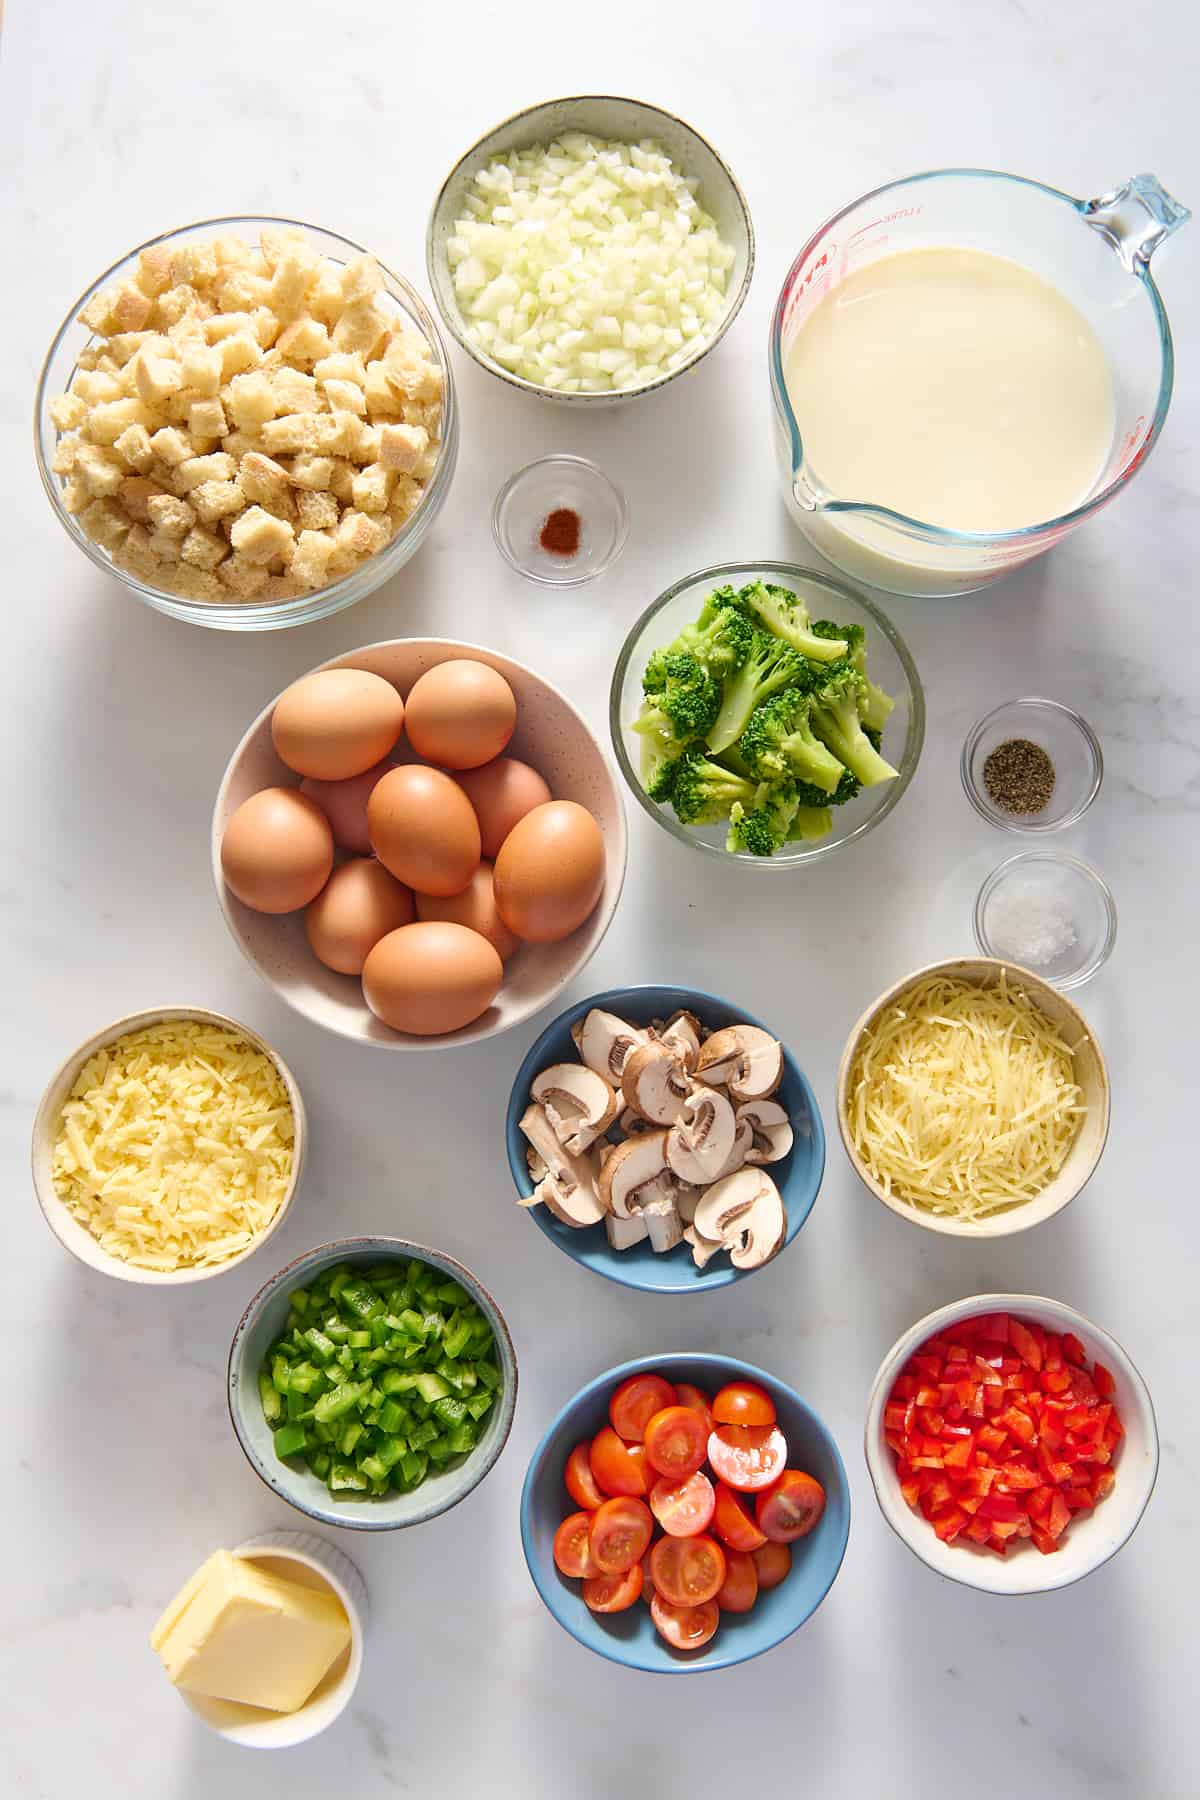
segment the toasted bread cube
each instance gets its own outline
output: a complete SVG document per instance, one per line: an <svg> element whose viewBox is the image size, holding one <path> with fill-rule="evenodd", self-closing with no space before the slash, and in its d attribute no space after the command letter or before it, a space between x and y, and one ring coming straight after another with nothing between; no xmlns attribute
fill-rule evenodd
<svg viewBox="0 0 1200 1800"><path fill-rule="evenodd" d="M121 543L112 551L114 565L145 580L155 581L160 572L160 560L155 550L153 537L139 524L134 524Z"/></svg>
<svg viewBox="0 0 1200 1800"><path fill-rule="evenodd" d="M393 472L380 463L374 463L364 468L354 478L352 484L352 503L356 509L369 513L379 513L386 510L394 477Z"/></svg>
<svg viewBox="0 0 1200 1800"><path fill-rule="evenodd" d="M221 373L222 383L231 380L233 376L256 367L262 360L263 352L255 337L250 332L239 332L220 341Z"/></svg>
<svg viewBox="0 0 1200 1800"><path fill-rule="evenodd" d="M293 414L323 411L324 404L321 390L312 376L284 364L271 369L270 379L277 409L280 414Z"/></svg>
<svg viewBox="0 0 1200 1800"><path fill-rule="evenodd" d="M324 357L314 365L313 374L318 383L325 383L331 380L353 382L362 387L367 377L367 366L360 352L334 352Z"/></svg>
<svg viewBox="0 0 1200 1800"><path fill-rule="evenodd" d="M246 455L261 451L261 438L257 428L246 430L240 429L228 432L221 440L220 447L239 461Z"/></svg>
<svg viewBox="0 0 1200 1800"><path fill-rule="evenodd" d="M317 416L314 421L317 428L316 441L313 447L328 455L339 458L354 458L357 449L360 433L360 421L354 413L342 410L326 415Z"/></svg>
<svg viewBox="0 0 1200 1800"><path fill-rule="evenodd" d="M344 267L341 274L341 286L344 301L348 306L362 300L369 300L383 288L383 276L378 264L372 255L364 254L349 261Z"/></svg>
<svg viewBox="0 0 1200 1800"><path fill-rule="evenodd" d="M183 538L196 522L196 516L191 505L178 496L158 492L147 499L146 510L149 521L159 534L178 539Z"/></svg>
<svg viewBox="0 0 1200 1800"><path fill-rule="evenodd" d="M405 522L417 508L423 496L423 489L413 477L400 473L395 479L388 505L388 515L395 528Z"/></svg>
<svg viewBox="0 0 1200 1800"><path fill-rule="evenodd" d="M238 479L243 492L250 501L269 506L279 504L288 492L289 474L281 465L260 452L249 452L239 464Z"/></svg>
<svg viewBox="0 0 1200 1800"><path fill-rule="evenodd" d="M140 474L145 474L151 467L155 459L149 433L143 424L135 423L128 426L114 442L113 449L128 467Z"/></svg>
<svg viewBox="0 0 1200 1800"><path fill-rule="evenodd" d="M366 403L362 388L355 383L338 380L326 380L323 384L323 390L331 410L352 412L358 416L366 415Z"/></svg>
<svg viewBox="0 0 1200 1800"><path fill-rule="evenodd" d="M382 360L386 374L395 391L403 398L418 400L437 397L441 390L441 375L432 362L425 341L409 330L400 330L391 337L384 352ZM435 379L431 386L430 379L431 371Z"/></svg>
<svg viewBox="0 0 1200 1800"><path fill-rule="evenodd" d="M358 439L354 453L354 460L363 465L381 461L382 425L360 421Z"/></svg>
<svg viewBox="0 0 1200 1800"><path fill-rule="evenodd" d="M76 433L70 433L59 438L56 444L51 464L54 473L65 476L75 469L77 457L82 441Z"/></svg>
<svg viewBox="0 0 1200 1800"><path fill-rule="evenodd" d="M183 597L210 602L228 600L228 590L224 588L212 572L181 562L166 574L164 583L173 592Z"/></svg>
<svg viewBox="0 0 1200 1800"><path fill-rule="evenodd" d="M334 326L344 309L345 303L341 288L340 271L332 264L326 261L311 285L307 297L307 308L310 314L330 328Z"/></svg>
<svg viewBox="0 0 1200 1800"><path fill-rule="evenodd" d="M214 569L229 553L229 546L219 533L208 531L200 526L195 526L182 541L180 554L183 561L196 568L208 570Z"/></svg>
<svg viewBox="0 0 1200 1800"><path fill-rule="evenodd" d="M130 522L117 503L112 498L95 498L80 514L80 523L91 538L102 547L111 551L123 540L130 528Z"/></svg>
<svg viewBox="0 0 1200 1800"><path fill-rule="evenodd" d="M209 240L194 240L173 246L171 258L171 275L175 285L189 285L196 289L209 285L216 277L218 269L215 245Z"/></svg>
<svg viewBox="0 0 1200 1800"><path fill-rule="evenodd" d="M81 396L77 392L60 394L51 401L48 409L51 422L58 431L70 431L81 425L87 415L87 405Z"/></svg>
<svg viewBox="0 0 1200 1800"><path fill-rule="evenodd" d="M101 371L84 371L77 374L72 391L89 407L113 401L123 397L123 387L119 378Z"/></svg>
<svg viewBox="0 0 1200 1800"><path fill-rule="evenodd" d="M110 288L94 295L77 316L79 322L95 333L106 337L116 327L113 317L113 310L117 297L117 288Z"/></svg>
<svg viewBox="0 0 1200 1800"><path fill-rule="evenodd" d="M107 341L107 350L119 367L125 370L136 354L144 345L154 342L158 334L141 330L131 330L113 335Z"/></svg>
<svg viewBox="0 0 1200 1800"><path fill-rule="evenodd" d="M156 325L165 330L179 323L188 316L200 311L200 298L195 289L186 283L173 285L157 297L153 317Z"/></svg>
<svg viewBox="0 0 1200 1800"><path fill-rule="evenodd" d="M336 527L341 513L335 495L327 491L311 491L301 487L294 495L298 521L302 531L322 531Z"/></svg>
<svg viewBox="0 0 1200 1800"><path fill-rule="evenodd" d="M249 508L235 521L230 536L234 549L253 562L267 563L294 545L293 526L256 505Z"/></svg>
<svg viewBox="0 0 1200 1800"><path fill-rule="evenodd" d="M216 288L222 310L226 314L240 313L253 316L257 309L267 304L270 288L270 280L254 271L248 264L241 267L222 272L218 277Z"/></svg>
<svg viewBox="0 0 1200 1800"><path fill-rule="evenodd" d="M252 311L227 311L213 314L205 319L203 327L205 341L211 346L237 334L244 334L254 337L254 323Z"/></svg>
<svg viewBox="0 0 1200 1800"><path fill-rule="evenodd" d="M150 246L139 254L138 264L137 285L150 299L156 299L172 285L172 251L168 245L158 244Z"/></svg>
<svg viewBox="0 0 1200 1800"><path fill-rule="evenodd" d="M216 452L208 455L191 457L181 464L176 471L179 492L186 494L208 481L229 482L236 476L238 466L230 455L224 452Z"/></svg>
<svg viewBox="0 0 1200 1800"><path fill-rule="evenodd" d="M333 459L331 466L328 485L329 489L343 506L351 504L353 480L358 471L350 461L342 459Z"/></svg>
<svg viewBox="0 0 1200 1800"><path fill-rule="evenodd" d="M274 417L276 409L275 391L268 376L260 370L235 376L227 386L224 396L229 415L239 428L255 429Z"/></svg>
<svg viewBox="0 0 1200 1800"><path fill-rule="evenodd" d="M311 364L329 355L331 347L328 333L324 324L310 316L304 316L283 327L275 341L283 356L293 362Z"/></svg>
<svg viewBox="0 0 1200 1800"><path fill-rule="evenodd" d="M299 536L289 570L292 579L308 589L321 587L326 582L328 565L337 548L334 539L323 531L304 529Z"/></svg>
<svg viewBox="0 0 1200 1800"><path fill-rule="evenodd" d="M377 360L368 366L363 386L368 412L372 419L399 420L403 417L404 402L393 388L388 378L385 365Z"/></svg>
<svg viewBox="0 0 1200 1800"><path fill-rule="evenodd" d="M261 348L266 350L275 345L280 334L281 322L276 313L266 304L256 308L252 315L255 337Z"/></svg>
<svg viewBox="0 0 1200 1800"><path fill-rule="evenodd" d="M332 336L335 350L360 351L369 362L373 352L384 342L389 324L389 316L373 298L358 301L347 307L334 326Z"/></svg>
<svg viewBox="0 0 1200 1800"><path fill-rule="evenodd" d="M382 547L390 533L385 531L379 520L357 510L347 509L343 514L335 535L336 542L339 550L361 559L373 554Z"/></svg>
<svg viewBox="0 0 1200 1800"><path fill-rule="evenodd" d="M175 468L193 456L193 451L189 436L170 425L153 432L150 440L156 456L170 467Z"/></svg>
<svg viewBox="0 0 1200 1800"><path fill-rule="evenodd" d="M117 491L117 496L128 517L146 526L153 523L148 508L150 499L160 496L162 491L154 482L143 476L131 475L124 478Z"/></svg>
<svg viewBox="0 0 1200 1800"><path fill-rule="evenodd" d="M167 356L145 344L138 353L133 365L137 392L143 402L149 407L162 406L183 387L183 374L179 363L175 358Z"/></svg>
<svg viewBox="0 0 1200 1800"><path fill-rule="evenodd" d="M214 397L218 394L222 379L222 368L220 352L201 341L189 341L180 348L179 361L185 389L197 397L204 398Z"/></svg>
<svg viewBox="0 0 1200 1800"><path fill-rule="evenodd" d="M317 271L317 255L306 242L301 241L287 246L277 260L274 269L267 304L281 320L296 319L303 310L305 297Z"/></svg>
<svg viewBox="0 0 1200 1800"><path fill-rule="evenodd" d="M260 594L268 579L268 573L264 566L251 562L236 552L220 564L217 572L218 578L238 599L249 600Z"/></svg>
<svg viewBox="0 0 1200 1800"><path fill-rule="evenodd" d="M302 453L294 457L289 474L290 480L294 486L315 491L328 490L332 479L333 461L330 457Z"/></svg>
<svg viewBox="0 0 1200 1800"><path fill-rule="evenodd" d="M171 536L156 530L149 535L149 547L160 562L175 563L180 562L182 538L175 536Z"/></svg>
<svg viewBox="0 0 1200 1800"><path fill-rule="evenodd" d="M223 405L219 398L202 398L190 401L187 416L188 429L193 439L200 437L211 439L219 439L227 433L229 428Z"/></svg>
<svg viewBox="0 0 1200 1800"><path fill-rule="evenodd" d="M328 416L312 413L294 413L267 422L261 427L264 450L272 454L294 452L314 452L325 448L325 430L334 423Z"/></svg>
<svg viewBox="0 0 1200 1800"><path fill-rule="evenodd" d="M428 434L423 427L400 424L385 424L381 429L380 459L386 467L405 473L413 474L417 470L429 442Z"/></svg>
<svg viewBox="0 0 1200 1800"><path fill-rule="evenodd" d="M219 273L232 268L244 268L249 266L252 250L251 245L242 237L234 233L219 235L213 242L212 246Z"/></svg>
<svg viewBox="0 0 1200 1800"><path fill-rule="evenodd" d="M294 598L307 591L289 574L270 575L265 583L260 596L264 602L280 601Z"/></svg>
<svg viewBox="0 0 1200 1800"><path fill-rule="evenodd" d="M116 494L127 474L124 466L108 449L86 442L81 442L76 454L74 472L83 482L93 497L106 497Z"/></svg>
<svg viewBox="0 0 1200 1800"><path fill-rule="evenodd" d="M62 485L62 500L65 511L71 515L81 514L92 502L94 497L81 476L73 473Z"/></svg>
<svg viewBox="0 0 1200 1800"><path fill-rule="evenodd" d="M202 483L190 493L190 502L200 519L207 524L213 524L222 519L240 513L246 505L246 497L242 488L236 480L212 480Z"/></svg>
<svg viewBox="0 0 1200 1800"><path fill-rule="evenodd" d="M260 247L266 270L273 272L278 262L287 250L307 243L303 231L295 226L280 226L270 225L263 227L260 233Z"/></svg>
<svg viewBox="0 0 1200 1800"><path fill-rule="evenodd" d="M120 333L140 332L147 325L154 308L154 300L142 292L131 282L124 282L117 288L111 309L110 336L113 331Z"/></svg>

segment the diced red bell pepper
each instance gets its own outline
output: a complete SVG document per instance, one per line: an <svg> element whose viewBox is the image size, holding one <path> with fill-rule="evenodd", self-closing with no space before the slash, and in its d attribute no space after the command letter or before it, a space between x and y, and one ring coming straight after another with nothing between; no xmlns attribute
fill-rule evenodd
<svg viewBox="0 0 1200 1800"><path fill-rule="evenodd" d="M978 1339L1003 1344L1009 1342L1009 1316L1004 1313L979 1315L972 1323L974 1334ZM955 1328L961 1332L961 1326Z"/></svg>
<svg viewBox="0 0 1200 1800"><path fill-rule="evenodd" d="M1032 1540L1036 1548L1044 1555L1055 1553L1060 1549L1060 1544L1045 1531L1035 1526L1032 1531Z"/></svg>
<svg viewBox="0 0 1200 1800"><path fill-rule="evenodd" d="M1036 1428L1033 1421L1026 1412L1014 1403L998 1416L999 1422L1021 1442L1027 1444L1032 1442L1036 1435Z"/></svg>
<svg viewBox="0 0 1200 1800"><path fill-rule="evenodd" d="M954 1505L935 1515L932 1522L937 1536L942 1542L951 1543L968 1524L968 1516L959 1506Z"/></svg>
<svg viewBox="0 0 1200 1800"><path fill-rule="evenodd" d="M1027 1508L1030 1515L1035 1521L1043 1520L1048 1514L1053 1496L1053 1489L1047 1485L1042 1485L1030 1493L1027 1503Z"/></svg>
<svg viewBox="0 0 1200 1800"><path fill-rule="evenodd" d="M1092 1379L1098 1393L1105 1399L1110 1399L1115 1392L1115 1381L1111 1373L1106 1366L1098 1362L1093 1363L1092 1374Z"/></svg>
<svg viewBox="0 0 1200 1800"><path fill-rule="evenodd" d="M912 1364L916 1373L925 1377L927 1381L936 1384L942 1379L942 1361L940 1356L918 1353L912 1359Z"/></svg>
<svg viewBox="0 0 1200 1800"><path fill-rule="evenodd" d="M1045 1524L1045 1529L1052 1538L1057 1539L1070 1521L1070 1511L1062 1494L1056 1491L1052 1499L1049 1514Z"/></svg>
<svg viewBox="0 0 1200 1800"><path fill-rule="evenodd" d="M992 1520L992 1536L1007 1541L1020 1533L1022 1521L1019 1519L1010 1521Z"/></svg>
<svg viewBox="0 0 1200 1800"><path fill-rule="evenodd" d="M1013 1491L1032 1491L1041 1485L1040 1475L1019 1464L1005 1466L1001 1479L1004 1486Z"/></svg>
<svg viewBox="0 0 1200 1800"><path fill-rule="evenodd" d="M1086 1356L1083 1345L1075 1334L1068 1332L1062 1335L1062 1348L1064 1359L1077 1367L1083 1367L1086 1361Z"/></svg>
<svg viewBox="0 0 1200 1800"><path fill-rule="evenodd" d="M1060 1368L1055 1371L1043 1371L1043 1386L1047 1392L1057 1395L1070 1391L1072 1378L1070 1370Z"/></svg>
<svg viewBox="0 0 1200 1800"><path fill-rule="evenodd" d="M1069 1508L1073 1513L1080 1510L1091 1510L1094 1504L1090 1490L1085 1486L1074 1486L1066 1489L1063 1496Z"/></svg>
<svg viewBox="0 0 1200 1800"><path fill-rule="evenodd" d="M926 1455L922 1454L911 1457L912 1468L919 1470L934 1469L939 1470L943 1468L944 1462L942 1455Z"/></svg>
<svg viewBox="0 0 1200 1800"><path fill-rule="evenodd" d="M974 1363L975 1372L978 1379L987 1387L1000 1388L1003 1384L999 1371L982 1358L977 1356Z"/></svg>
<svg viewBox="0 0 1200 1800"><path fill-rule="evenodd" d="M1061 1371L1062 1365L1062 1339L1056 1334L1047 1331L1045 1342L1043 1365L1044 1371L1053 1372Z"/></svg>
<svg viewBox="0 0 1200 1800"><path fill-rule="evenodd" d="M943 1457L944 1466L948 1469L963 1470L968 1469L972 1459L974 1447L973 1437L969 1433L966 1437L956 1440L951 1446L944 1450Z"/></svg>
<svg viewBox="0 0 1200 1800"><path fill-rule="evenodd" d="M993 1492L985 1498L980 1508L980 1515L994 1521L1016 1521L1022 1514L1023 1508L1014 1498Z"/></svg>
<svg viewBox="0 0 1200 1800"><path fill-rule="evenodd" d="M915 1397L918 1406L922 1407L937 1406L940 1396L939 1387L936 1382L922 1381L916 1390Z"/></svg>
<svg viewBox="0 0 1200 1800"><path fill-rule="evenodd" d="M1091 1484L1092 1499L1095 1504L1099 1504L1112 1490L1115 1484L1115 1474L1109 1469L1102 1469L1094 1477Z"/></svg>
<svg viewBox="0 0 1200 1800"><path fill-rule="evenodd" d="M966 1528L966 1535L975 1542L979 1544L985 1544L989 1541L991 1534L991 1522L977 1514Z"/></svg>
<svg viewBox="0 0 1200 1800"><path fill-rule="evenodd" d="M884 1426L886 1430L902 1433L905 1429L905 1413L906 1409L904 1403L899 1401L889 1401L884 1410Z"/></svg>
<svg viewBox="0 0 1200 1800"><path fill-rule="evenodd" d="M909 1477L901 1480L900 1485L902 1495L910 1508L916 1508L920 1493L920 1483L915 1477Z"/></svg>
<svg viewBox="0 0 1200 1800"><path fill-rule="evenodd" d="M994 1424L985 1424L977 1433L977 1444L983 1449L992 1453L1000 1451L1008 1441L1008 1433Z"/></svg>
<svg viewBox="0 0 1200 1800"><path fill-rule="evenodd" d="M1031 1329L1015 1318L1009 1318L1009 1341L1025 1363L1034 1370L1041 1371L1043 1364L1043 1346Z"/></svg>

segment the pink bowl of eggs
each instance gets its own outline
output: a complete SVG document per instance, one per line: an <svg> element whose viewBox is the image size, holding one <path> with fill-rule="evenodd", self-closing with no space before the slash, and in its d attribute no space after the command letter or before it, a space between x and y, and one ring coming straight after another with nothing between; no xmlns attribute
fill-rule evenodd
<svg viewBox="0 0 1200 1800"><path fill-rule="evenodd" d="M212 862L218 898L231 935L259 974L293 1009L331 1031L365 1043L406 1050L476 1042L506 1030L549 1004L590 959L612 919L624 879L628 843L620 791L596 737L564 695L528 668L485 648L446 640L406 639L367 646L327 663L290 685L254 721L231 758L217 796L212 825Z"/></svg>

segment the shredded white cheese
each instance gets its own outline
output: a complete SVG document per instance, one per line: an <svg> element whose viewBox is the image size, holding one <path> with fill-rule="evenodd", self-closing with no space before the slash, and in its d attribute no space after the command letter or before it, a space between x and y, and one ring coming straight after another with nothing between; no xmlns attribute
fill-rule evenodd
<svg viewBox="0 0 1200 1800"><path fill-rule="evenodd" d="M172 1020L125 1035L95 1053L82 1068L60 1115L52 1173L58 1196L108 1253L141 1267L162 1272L221 1263L245 1250L276 1216L289 1188L293 1164L294 1117L284 1081L272 1059L229 1029L202 1021Z"/></svg>
<svg viewBox="0 0 1200 1800"><path fill-rule="evenodd" d="M1087 1108L1075 1077L1074 1050L1021 988L1010 987L1004 973L997 984L986 986L946 976L928 976L882 1012L865 1034L852 1066L849 1088L849 1118L853 1144L867 1169L887 1193L932 1212L965 1220L978 1219L1033 1199L1062 1167Z"/></svg>

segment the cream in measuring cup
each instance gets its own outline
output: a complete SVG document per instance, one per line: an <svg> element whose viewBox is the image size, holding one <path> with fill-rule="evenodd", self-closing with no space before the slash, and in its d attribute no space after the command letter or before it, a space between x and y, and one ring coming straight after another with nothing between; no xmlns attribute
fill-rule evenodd
<svg viewBox="0 0 1200 1800"><path fill-rule="evenodd" d="M821 486L836 496L885 507L932 525L969 533L1013 531L1060 517L1092 493L1112 450L1115 421L1113 386L1106 354L1088 321L1058 290L1022 265L1003 256L964 247L933 246L884 255L852 272L814 308L785 353L783 379L804 435L805 459Z"/></svg>

